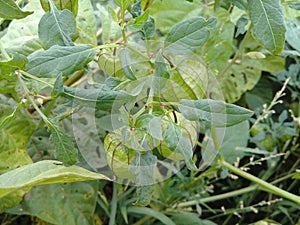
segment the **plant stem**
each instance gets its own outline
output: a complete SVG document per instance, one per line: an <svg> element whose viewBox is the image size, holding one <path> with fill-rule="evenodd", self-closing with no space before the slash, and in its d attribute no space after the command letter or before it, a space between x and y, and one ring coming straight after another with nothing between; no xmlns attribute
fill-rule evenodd
<svg viewBox="0 0 300 225"><path fill-rule="evenodd" d="M246 193L256 190L258 186L257 185L253 185L251 186L237 190L222 194L217 195L204 198L198 200L194 200L186 202L179 203L176 207L179 208L181 208L193 206L199 203L205 203L212 202L216 201L221 200Z"/></svg>
<svg viewBox="0 0 300 225"><path fill-rule="evenodd" d="M25 92L25 94L27 98L30 102L36 111L41 117L43 120L47 125L52 127L53 126L52 124L40 109L37 105L34 99L30 94L30 92L27 87L23 80L22 79L21 74L17 73L18 79L22 87Z"/></svg>
<svg viewBox="0 0 300 225"><path fill-rule="evenodd" d="M116 183L113 183L113 194L111 204L110 214L110 218L109 225L115 225L116 216L117 210L117 204L118 200L117 191L117 187Z"/></svg>
<svg viewBox="0 0 300 225"><path fill-rule="evenodd" d="M300 205L300 197L296 195L281 189L271 184L244 171L228 163L223 160L221 160L220 159L219 164L225 167L232 172L253 182L260 186L263 190L267 191L279 196L290 200Z"/></svg>
<svg viewBox="0 0 300 225"><path fill-rule="evenodd" d="M39 78L24 71L20 70L18 72L27 77L33 80L37 81L46 85L52 88L55 87L51 84L50 84L43 80Z"/></svg>

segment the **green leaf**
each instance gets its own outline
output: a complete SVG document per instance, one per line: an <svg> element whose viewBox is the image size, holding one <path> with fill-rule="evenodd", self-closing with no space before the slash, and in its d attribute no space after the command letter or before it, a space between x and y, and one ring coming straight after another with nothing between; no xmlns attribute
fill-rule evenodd
<svg viewBox="0 0 300 225"><path fill-rule="evenodd" d="M162 222L163 224L168 225L176 225L172 220L162 213L159 212L154 210L154 209L144 207L140 207L130 206L132 207L128 207L127 212L130 213L134 213L149 216L151 216Z"/></svg>
<svg viewBox="0 0 300 225"><path fill-rule="evenodd" d="M133 158L130 164L128 169L134 178L136 185L140 186L144 186L151 185L155 182L154 177L154 172L157 165L157 157L152 154L150 150L145 153L140 153L140 152L136 154L135 158Z"/></svg>
<svg viewBox="0 0 300 225"><path fill-rule="evenodd" d="M35 163L23 166L8 172L4 174L0 175L0 198L1 198L13 192L26 188L30 188L34 186L40 185L60 183L71 182L76 182L90 180L104 179L109 180L108 178L101 174L92 172L80 167L76 166L65 167L62 162L53 160L44 160Z"/></svg>
<svg viewBox="0 0 300 225"><path fill-rule="evenodd" d="M26 71L29 73L34 75L38 77L57 77L61 72L63 77L71 74L76 71L81 69L91 61L96 53L96 49L91 47L90 45L80 45L78 46L53 46L49 49L44 51L35 52L28 57L28 62L26 65Z"/></svg>
<svg viewBox="0 0 300 225"><path fill-rule="evenodd" d="M141 15L135 18L128 23L128 30L132 32L136 32L140 31L143 27L145 23L148 19L149 15L149 10L146 11Z"/></svg>
<svg viewBox="0 0 300 225"><path fill-rule="evenodd" d="M216 23L216 19L212 18L206 21L203 17L193 17L180 22L172 27L167 35L164 43L165 51L169 52L178 53L184 53L189 52L196 49L205 43L208 39L210 35L210 30L214 27Z"/></svg>
<svg viewBox="0 0 300 225"><path fill-rule="evenodd" d="M27 5L23 9L34 11L34 13L30 15L23 19L15 20L11 22L6 30L5 34L1 38L1 42L5 44L5 50L11 54L18 53L26 56L39 49L42 47L39 41L38 34L38 24L40 20L44 13L40 5L39 1L29 1Z"/></svg>
<svg viewBox="0 0 300 225"><path fill-rule="evenodd" d="M300 171L298 170L297 169L295 176L294 174L293 179L300 179Z"/></svg>
<svg viewBox="0 0 300 225"><path fill-rule="evenodd" d="M141 35L142 33L142 39L147 40L151 39L155 34L155 21L153 17L151 16L149 16L147 20L144 24L141 30L140 31Z"/></svg>
<svg viewBox="0 0 300 225"><path fill-rule="evenodd" d="M32 188L30 192L25 195L23 200L19 206L9 210L9 213L18 214L25 214L37 217L51 224L72 224L89 225L94 224L94 213L96 206L98 185L98 181L92 181L88 182L82 182L59 184L44 185Z"/></svg>
<svg viewBox="0 0 300 225"><path fill-rule="evenodd" d="M17 115L11 114L13 116L7 119L6 115L12 111L14 102L4 96L0 96L0 118L5 117L4 122L2 119L1 123L6 122L5 127L0 129L0 174L3 174L18 167L32 163L31 159L27 153L26 148L28 142L35 128L34 124L31 120L24 116L19 112ZM12 193L0 199L0 212L1 212L16 205L21 201L23 196L28 190L19 191L14 193Z"/></svg>
<svg viewBox="0 0 300 225"><path fill-rule="evenodd" d="M91 1L83 0L78 0L78 14L76 18L77 30L78 38L76 39L76 43L83 44L88 44L97 45L97 28L95 15L92 3Z"/></svg>
<svg viewBox="0 0 300 225"><path fill-rule="evenodd" d="M58 10L52 1L50 1L51 11L45 14L40 20L38 28L38 32L39 38L43 46L47 49L54 45L69 46L74 45L72 39L76 33L76 21L72 13L68 10L61 10L63 11Z"/></svg>
<svg viewBox="0 0 300 225"><path fill-rule="evenodd" d="M241 61L233 64L230 69L225 72L222 76L218 76L217 79L221 87L224 96L226 101L231 103L236 101L240 99L245 92L253 89L260 79L263 69L269 69L267 64L269 59L260 60L256 59L252 59L248 57L243 57ZM281 65L277 63L275 67L273 64L273 69L274 69ZM266 68L263 67L266 62Z"/></svg>
<svg viewBox="0 0 300 225"><path fill-rule="evenodd" d="M131 68L131 64L132 64L130 56L130 51L127 49L121 49L119 53L119 57L123 72L126 77L131 80L136 80L136 78Z"/></svg>
<svg viewBox="0 0 300 225"><path fill-rule="evenodd" d="M20 19L24 18L29 15L33 13L34 12L25 11L27 12L22 11L16 4L13 0L0 0L0 17L6 19L11 19L9 20L16 19Z"/></svg>
<svg viewBox="0 0 300 225"><path fill-rule="evenodd" d="M54 144L56 149L55 156L58 160L62 161L64 164L68 165L72 165L76 163L77 161L78 153L71 138L59 128L55 126L51 126L50 128L51 134L50 139Z"/></svg>
<svg viewBox="0 0 300 225"><path fill-rule="evenodd" d="M283 12L282 11L280 0L249 0L248 2L250 17L251 21L253 25L253 33L256 38L270 51L275 54L279 54L283 49L285 41L285 31L286 31Z"/></svg>
<svg viewBox="0 0 300 225"><path fill-rule="evenodd" d="M289 44L290 45L295 49L299 51L300 53L300 33L299 35L300 29L300 21L296 18L292 19L291 19L286 22L287 30L286 35L286 39Z"/></svg>
<svg viewBox="0 0 300 225"><path fill-rule="evenodd" d="M0 77L6 77L8 76L16 70L25 68L25 64L27 63L27 58L23 55L17 53L13 53L12 56L12 58L8 61L0 61Z"/></svg>
<svg viewBox="0 0 300 225"><path fill-rule="evenodd" d="M0 174L2 174L17 167L28 164L32 162L29 156L26 151L26 147L30 137L33 132L35 126L30 120L25 117L19 117L11 122L4 128L0 129L0 140L1 138L0 147L0 158L2 159L0 162ZM25 127L27 129L21 129Z"/></svg>
<svg viewBox="0 0 300 225"><path fill-rule="evenodd" d="M74 99L74 103L79 104L83 106L92 107L100 110L109 111L116 110L120 108L123 104L127 103L134 98L126 92L122 90L118 91L119 90L113 90L109 89L106 85L102 85L97 88L90 89L74 88L64 87L64 96L68 98Z"/></svg>
<svg viewBox="0 0 300 225"><path fill-rule="evenodd" d="M227 162L232 163L236 162L237 158L241 158L247 154L236 149L239 147L246 147L248 142L249 136L249 124L248 120L238 124L230 127L220 128L215 128L215 134L219 144L220 150L219 154L224 158ZM202 151L201 156L202 154L202 160L205 164L209 165L213 161L215 156L214 152L217 153L217 146L214 145L214 143L211 132L209 130L206 134L206 137L202 143L205 147Z"/></svg>
<svg viewBox="0 0 300 225"><path fill-rule="evenodd" d="M153 1L149 8L150 12L150 15L155 19L156 23L156 25L163 34L166 34L173 25L190 17L193 17L199 15L202 11L201 7L199 7L199 3L195 1L191 2L180 0L164 0L162 1Z"/></svg>
<svg viewBox="0 0 300 225"><path fill-rule="evenodd" d="M60 73L55 81L53 89L51 95L52 97L56 97L62 94L64 90L62 76Z"/></svg>
<svg viewBox="0 0 300 225"><path fill-rule="evenodd" d="M239 106L233 104L225 103L224 101L208 99L198 100L188 100L182 99L178 107L180 111L186 119L193 121L199 121L207 126L212 127L227 127L235 125L249 119L253 113L249 110Z"/></svg>
<svg viewBox="0 0 300 225"><path fill-rule="evenodd" d="M188 137L184 137L178 125L173 122L168 122L167 127L165 133L165 141L168 148L174 152L180 153L184 156L185 162L188 168L188 169L193 170L197 170L197 169L192 159L193 155L193 147L191 142L189 138Z"/></svg>
<svg viewBox="0 0 300 225"><path fill-rule="evenodd" d="M78 10L78 0L51 0L59 10L69 9L67 10L71 11L76 17ZM41 5L46 12L49 12L51 8L50 4L51 4L49 0L40 0Z"/></svg>

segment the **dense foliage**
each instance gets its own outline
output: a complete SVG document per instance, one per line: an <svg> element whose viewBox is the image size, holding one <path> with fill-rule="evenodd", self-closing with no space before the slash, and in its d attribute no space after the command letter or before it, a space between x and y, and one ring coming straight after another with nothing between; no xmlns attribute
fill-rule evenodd
<svg viewBox="0 0 300 225"><path fill-rule="evenodd" d="M300 181L299 115L300 65L300 5L298 1L282 0L44 0L0 0L0 218L1 224L52 224L56 225L145 224L187 225L240 224L300 224Z"/></svg>

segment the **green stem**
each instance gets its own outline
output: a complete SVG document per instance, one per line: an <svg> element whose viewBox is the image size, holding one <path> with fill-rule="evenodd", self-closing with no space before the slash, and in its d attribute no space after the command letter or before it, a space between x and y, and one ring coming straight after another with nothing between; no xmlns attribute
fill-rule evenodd
<svg viewBox="0 0 300 225"><path fill-rule="evenodd" d="M17 72L18 79L22 87L25 92L25 94L27 98L30 102L36 111L41 117L43 120L47 125L52 127L52 124L40 109L37 105L34 99L30 94L30 92L25 83L22 79L21 74L18 74Z"/></svg>
<svg viewBox="0 0 300 225"><path fill-rule="evenodd" d="M253 185L251 186L237 190L222 194L217 195L204 198L197 200L193 200L185 202L180 203L175 207L180 208L181 208L193 206L200 203L205 203L212 202L220 200L224 200L224 199L239 195L250 192L256 190L258 186L257 185Z"/></svg>
<svg viewBox="0 0 300 225"><path fill-rule="evenodd" d="M291 193L281 189L271 184L244 171L222 160L221 161L220 159L219 164L225 167L232 172L253 182L260 186L263 190L267 191L279 196L290 200L297 203L298 204L300 204L300 197Z"/></svg>
<svg viewBox="0 0 300 225"><path fill-rule="evenodd" d="M27 77L34 80L44 84L52 88L53 88L55 87L51 84L50 84L43 80L39 78L24 71L20 70L18 72L20 73L26 77Z"/></svg>
<svg viewBox="0 0 300 225"><path fill-rule="evenodd" d="M113 194L111 204L110 214L110 218L109 225L115 225L116 216L117 212L117 204L118 200L117 191L117 187L116 183L113 183Z"/></svg>

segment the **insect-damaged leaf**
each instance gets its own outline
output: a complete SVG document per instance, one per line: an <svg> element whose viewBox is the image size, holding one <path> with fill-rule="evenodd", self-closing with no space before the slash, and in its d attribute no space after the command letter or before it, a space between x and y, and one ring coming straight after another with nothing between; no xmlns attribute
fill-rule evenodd
<svg viewBox="0 0 300 225"><path fill-rule="evenodd" d="M80 45L76 46L54 46L47 50L43 51L39 51L32 54L28 56L28 62L26 65L26 71L29 73L34 75L38 77L48 77L46 78L57 77L61 72L62 76L66 76L71 74L76 71L81 69L91 61L96 53L96 49L89 45Z"/></svg>
<svg viewBox="0 0 300 225"><path fill-rule="evenodd" d="M284 46L285 40L285 31L286 31L283 12L279 0L250 0L248 1L250 16L253 26L253 33L256 38L270 51L275 54L279 54L282 50Z"/></svg>
<svg viewBox="0 0 300 225"><path fill-rule="evenodd" d="M189 120L194 121L199 121L210 127L228 127L242 122L250 118L253 113L249 110L239 106L232 104L227 103L223 101L217 100L208 99L196 100L188 100L182 99L178 107L183 116Z"/></svg>
<svg viewBox="0 0 300 225"><path fill-rule="evenodd" d="M210 30L214 27L216 23L216 19L212 18L206 21L203 17L194 17L182 21L173 26L167 35L164 43L165 51L175 53L186 53L191 51L201 46L208 39L210 34Z"/></svg>
<svg viewBox="0 0 300 225"><path fill-rule="evenodd" d="M70 11L65 9L63 10L58 10L52 1L50 1L51 11L46 13L41 19L39 23L38 32L39 38L43 46L47 49L54 45L69 46L73 45L72 39L76 32L76 21L74 15Z"/></svg>
<svg viewBox="0 0 300 225"><path fill-rule="evenodd" d="M34 12L25 11L27 12L22 11L16 4L13 0L0 0L0 17L6 19L11 19L9 20L16 19L20 19L25 17L33 13Z"/></svg>

